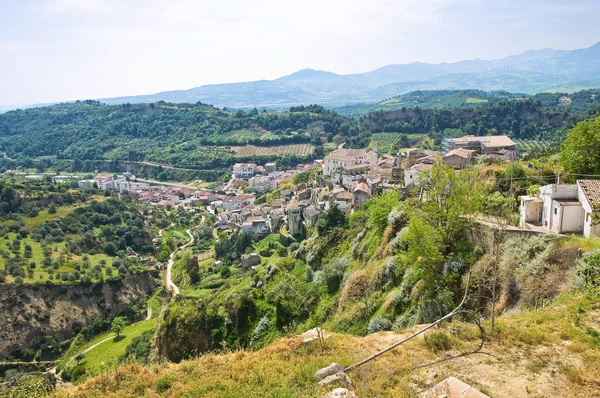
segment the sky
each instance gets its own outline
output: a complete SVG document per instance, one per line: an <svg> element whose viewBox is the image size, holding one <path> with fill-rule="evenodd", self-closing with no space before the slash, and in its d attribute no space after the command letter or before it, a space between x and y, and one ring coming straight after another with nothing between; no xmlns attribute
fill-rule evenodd
<svg viewBox="0 0 600 398"><path fill-rule="evenodd" d="M413 62L454 62L467 59L497 59L532 49L550 48L559 49L585 48L600 41L600 26L597 22L598 0L298 0L38 0L0 0L0 107L153 93L167 90L186 89L206 84L225 83L277 78L304 68L324 70L342 74L365 72L385 65Z"/></svg>

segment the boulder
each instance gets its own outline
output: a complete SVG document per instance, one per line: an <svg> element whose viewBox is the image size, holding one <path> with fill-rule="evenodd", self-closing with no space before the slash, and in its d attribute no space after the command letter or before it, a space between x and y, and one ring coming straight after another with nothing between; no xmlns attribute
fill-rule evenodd
<svg viewBox="0 0 600 398"><path fill-rule="evenodd" d="M314 376L315 380L321 380L327 377L328 376L333 375L337 373L342 371L343 369L341 366L334 362L333 361L330 365L324 368L317 370Z"/></svg>
<svg viewBox="0 0 600 398"><path fill-rule="evenodd" d="M340 372L330 375L326 377L318 383L320 386L324 386L328 385L332 383L337 383L348 386L352 386L352 382L348 376L344 373L340 371Z"/></svg>

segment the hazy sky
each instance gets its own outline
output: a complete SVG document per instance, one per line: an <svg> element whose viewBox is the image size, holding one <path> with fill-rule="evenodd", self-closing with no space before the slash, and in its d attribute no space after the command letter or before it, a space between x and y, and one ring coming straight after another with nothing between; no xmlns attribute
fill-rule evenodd
<svg viewBox="0 0 600 398"><path fill-rule="evenodd" d="M368 71L388 64L418 61L438 63L477 58L495 59L527 50L543 48L570 49L587 47L600 41L599 0L220 0L0 0L0 105L15 105L152 93L160 91L191 88L205 84L277 78L303 68L321 69L343 74Z"/></svg>

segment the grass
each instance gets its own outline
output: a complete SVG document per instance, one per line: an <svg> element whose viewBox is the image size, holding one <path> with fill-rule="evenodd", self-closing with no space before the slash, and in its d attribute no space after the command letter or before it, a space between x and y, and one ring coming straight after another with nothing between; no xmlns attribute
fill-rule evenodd
<svg viewBox="0 0 600 398"><path fill-rule="evenodd" d="M30 245L32 249L32 257L26 259L28 263L35 262L36 266L32 280L27 275L24 279L24 283L37 283L48 279L49 273L41 267L44 258L41 244L31 238L26 238L20 238L21 244L21 256L23 256L25 246ZM54 275L64 272L73 272L76 264L82 262L82 256L70 254L64 264L54 271ZM101 260L105 260L109 267L113 258L103 253L88 255L91 268L99 264ZM48 245L52 250L52 260L57 259L60 255L65 246L65 242L52 243ZM10 251L6 245L7 241L4 237L0 237L0 249L4 249ZM18 235L12 232L7 234L11 243ZM0 258L0 269L4 269L5 266L4 259ZM12 276L7 276L6 282L12 283L14 279ZM54 280L57 281L56 277Z"/></svg>
<svg viewBox="0 0 600 398"><path fill-rule="evenodd" d="M155 327L156 320L152 319L133 323L124 329L119 338L113 338L100 344L85 354L85 360L81 362L85 365L87 377L101 374L101 372L117 365L118 358L125 353L126 348L134 338L139 336L145 331L150 330ZM115 334L111 332L107 332L100 335L77 351L80 352L93 345ZM73 360L68 366L72 367L77 364Z"/></svg>
<svg viewBox="0 0 600 398"><path fill-rule="evenodd" d="M465 103L470 104L475 104L486 103L489 101L486 99L474 98L470 97L465 100Z"/></svg>

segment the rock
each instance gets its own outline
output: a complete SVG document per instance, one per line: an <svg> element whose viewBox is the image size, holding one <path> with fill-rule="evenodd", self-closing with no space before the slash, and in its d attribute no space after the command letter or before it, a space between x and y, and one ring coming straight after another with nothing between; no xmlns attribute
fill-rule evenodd
<svg viewBox="0 0 600 398"><path fill-rule="evenodd" d="M343 369L341 366L334 362L333 361L330 365L324 368L317 370L314 376L315 380L321 380L328 376L333 375L337 373L342 371Z"/></svg>
<svg viewBox="0 0 600 398"><path fill-rule="evenodd" d="M318 383L320 386L324 386L332 383L336 383L336 382L347 386L351 386L352 385L352 381L350 379L346 374L342 372L338 372L338 373L331 375L327 376L326 378L322 380Z"/></svg>
<svg viewBox="0 0 600 398"><path fill-rule="evenodd" d="M322 398L357 398L357 396L354 392L349 390L345 388L337 388L323 395Z"/></svg>

